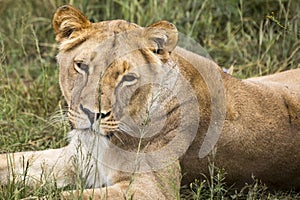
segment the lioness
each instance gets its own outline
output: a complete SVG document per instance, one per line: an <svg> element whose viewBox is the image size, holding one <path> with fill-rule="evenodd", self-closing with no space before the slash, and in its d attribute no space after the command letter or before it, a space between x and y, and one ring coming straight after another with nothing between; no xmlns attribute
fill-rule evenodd
<svg viewBox="0 0 300 200"><path fill-rule="evenodd" d="M86 188L94 188L84 190L83 194L85 198L106 199L174 199L179 198L180 183L187 184L203 174L208 175L208 153L214 148L213 160L217 166L224 168L227 174L227 182L240 186L250 181L252 175L260 179L271 188L289 188L300 189L300 68L273 75L241 81L225 73L211 60L181 48L177 47L178 33L174 25L165 21L159 21L145 28L122 20L116 20L91 23L80 11L68 5L59 8L54 15L52 23L59 46L58 62L60 67L60 86L69 108L68 116L72 127L69 145L63 148L32 152L23 152L0 155L0 178L4 185L13 174L21 174L25 171L28 182L34 184L42 184L42 173L56 180L57 186L62 187L74 182L75 174L79 174L85 180ZM65 192L66 197L73 192Z"/></svg>

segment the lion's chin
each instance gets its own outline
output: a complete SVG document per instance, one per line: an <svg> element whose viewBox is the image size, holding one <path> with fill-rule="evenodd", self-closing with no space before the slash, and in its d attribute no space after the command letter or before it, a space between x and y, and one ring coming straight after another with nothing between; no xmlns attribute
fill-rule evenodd
<svg viewBox="0 0 300 200"><path fill-rule="evenodd" d="M99 129L89 128L79 129L81 128L72 128L69 134L75 133L78 134L87 135L87 134L89 135L93 135L98 136L105 137L110 139L113 135L113 133L106 133Z"/></svg>

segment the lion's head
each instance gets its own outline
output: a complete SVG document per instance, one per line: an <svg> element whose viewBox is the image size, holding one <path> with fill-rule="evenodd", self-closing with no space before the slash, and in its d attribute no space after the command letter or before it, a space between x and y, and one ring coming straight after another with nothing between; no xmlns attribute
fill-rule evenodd
<svg viewBox="0 0 300 200"><path fill-rule="evenodd" d="M176 63L176 59L172 53L178 42L178 33L176 27L170 23L162 20L144 28L132 23L121 20L104 21L97 23L91 23L82 13L70 6L62 6L55 14L53 20L53 27L56 34L56 39L60 44L60 51L57 57L60 68L60 85L64 96L69 106L69 119L73 128L83 130L91 130L104 136L112 141L116 140L123 149L137 148L139 139L143 138L143 147L147 147L149 152L165 145L175 137L177 132L184 134L189 131L193 132L189 125L194 123L198 125L198 112L188 112L188 120L184 120L188 110L198 110L198 104L190 86L180 74ZM194 135L190 134L179 140L187 145L179 145L178 140L173 144L178 150L180 146L184 146L181 151L185 151Z"/></svg>

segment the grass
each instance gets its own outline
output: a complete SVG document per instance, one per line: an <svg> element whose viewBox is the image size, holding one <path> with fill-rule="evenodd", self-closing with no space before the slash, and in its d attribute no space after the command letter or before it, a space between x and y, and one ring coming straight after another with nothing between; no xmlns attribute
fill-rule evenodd
<svg viewBox="0 0 300 200"><path fill-rule="evenodd" d="M69 129L65 119L65 103L60 91L58 83L58 69L55 59L57 48L51 26L51 18L56 8L64 4L72 4L80 9L93 21L109 20L118 18L127 20L144 26L161 19L169 20L177 26L180 32L193 38L200 43L221 67L232 68L234 77L244 78L269 74L300 67L300 3L295 0L270 0L266 1L258 0L251 1L237 0L189 0L185 1L165 0L103 0L99 1L93 0L35 0L27 1L1 0L0 5L0 95L0 153L28 150L39 150L64 146L67 142L66 135ZM253 182L238 191L226 185L226 172L211 164L211 176L194 182L183 191L186 198L197 199L300 199L299 195L289 191L279 192L268 191L267 187L254 178ZM38 187L30 190L22 183L11 182L7 187L0 186L0 199L18 199L28 196L40 196L51 192L54 200L59 190L53 186Z"/></svg>

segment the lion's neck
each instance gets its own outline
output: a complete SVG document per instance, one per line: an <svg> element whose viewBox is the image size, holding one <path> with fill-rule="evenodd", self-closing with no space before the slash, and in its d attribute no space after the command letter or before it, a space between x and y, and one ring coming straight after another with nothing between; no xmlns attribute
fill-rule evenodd
<svg viewBox="0 0 300 200"><path fill-rule="evenodd" d="M72 153L71 161L69 161L73 163L74 174L80 175L86 182L85 184L89 187L96 187L107 186L112 184L112 177L114 176L115 172L104 165L105 155L106 151L109 147L108 140L107 138L91 131L87 130L73 130L68 134L71 139L68 147Z"/></svg>

